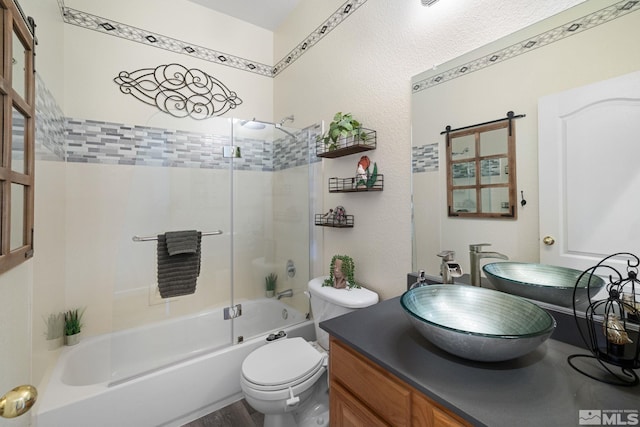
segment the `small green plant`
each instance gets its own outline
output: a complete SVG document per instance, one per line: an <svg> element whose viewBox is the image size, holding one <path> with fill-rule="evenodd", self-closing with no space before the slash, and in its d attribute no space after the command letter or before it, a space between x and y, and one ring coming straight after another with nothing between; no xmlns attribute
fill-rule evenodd
<svg viewBox="0 0 640 427"><path fill-rule="evenodd" d="M346 278L348 288L360 288L361 286L356 283L354 278L355 266L354 262L352 258L346 255L333 255L330 266L330 277L323 282L323 286L330 286L334 287L335 283L335 277L334 273L336 260L342 260L342 265L340 270L344 278Z"/></svg>
<svg viewBox="0 0 640 427"><path fill-rule="evenodd" d="M366 133L362 132L362 128L360 122L353 118L351 113L342 114L340 111L334 115L333 121L330 123L329 130L324 135L318 136L317 140L323 142L329 151L337 149L339 145L337 140L341 137L347 138L348 137L353 136L355 141L356 140L366 141L367 137Z"/></svg>
<svg viewBox="0 0 640 427"><path fill-rule="evenodd" d="M73 310L69 310L64 313L64 332L66 336L74 335L81 332L82 324L81 322L84 310L80 312L78 308Z"/></svg>
<svg viewBox="0 0 640 427"><path fill-rule="evenodd" d="M266 291L275 291L276 287L277 279L277 275L273 273L270 273L269 275L265 277Z"/></svg>

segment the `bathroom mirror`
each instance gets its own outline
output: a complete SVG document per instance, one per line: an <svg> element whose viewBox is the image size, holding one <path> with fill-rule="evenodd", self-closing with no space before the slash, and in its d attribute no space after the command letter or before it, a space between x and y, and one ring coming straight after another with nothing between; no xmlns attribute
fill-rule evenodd
<svg viewBox="0 0 640 427"><path fill-rule="evenodd" d="M470 126L452 131L448 125L445 132L446 150L447 194L447 213L449 217L461 217L502 218L513 219L517 218L516 201L515 141L515 125L513 112L509 112L507 118L491 123Z"/></svg>
<svg viewBox="0 0 640 427"><path fill-rule="evenodd" d="M640 26L640 3L608 0L582 2L560 13L442 64L424 63L424 71L411 79L412 150L413 271L423 270L432 275L438 275L440 260L436 255L445 249L454 251L464 273L469 273L469 244L491 243L491 250L508 255L512 261L537 262L550 250L542 241L547 229L541 210L541 195L562 187L562 182L542 179L548 172L550 159L538 156L538 101L547 96L640 70L640 58L632 41L637 39ZM504 116L508 110L526 116L517 120L517 149L510 154L503 127L479 134L488 140L486 154L478 151L476 134L451 134L450 148L441 132L446 124L454 127L491 121ZM595 171L603 171L603 158L599 157L580 161ZM608 175L599 174L603 188L610 192L619 189ZM492 216L511 210L517 220L497 221ZM482 197L490 197L493 203L485 210L478 202ZM563 265L563 260L545 259L545 263ZM559 212L564 206L551 206L547 211ZM563 235L554 235L558 248ZM450 203L454 212L458 216L448 216ZM508 189L507 182L512 179L514 185Z"/></svg>

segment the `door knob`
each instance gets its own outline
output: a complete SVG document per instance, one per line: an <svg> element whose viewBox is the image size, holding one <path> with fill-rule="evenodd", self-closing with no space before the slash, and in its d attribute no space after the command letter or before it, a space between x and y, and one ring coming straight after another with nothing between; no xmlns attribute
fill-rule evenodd
<svg viewBox="0 0 640 427"><path fill-rule="evenodd" d="M37 390L34 386L28 385L22 385L13 389L0 398L0 416L6 418L15 418L27 412L34 404L37 398Z"/></svg>
<svg viewBox="0 0 640 427"><path fill-rule="evenodd" d="M546 245L550 246L554 244L555 243L555 239L551 236L545 236L543 239L543 243Z"/></svg>

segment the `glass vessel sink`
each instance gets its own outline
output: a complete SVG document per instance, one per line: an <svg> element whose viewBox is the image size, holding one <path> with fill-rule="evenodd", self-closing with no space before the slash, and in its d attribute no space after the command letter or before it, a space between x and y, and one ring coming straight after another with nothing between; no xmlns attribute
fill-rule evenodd
<svg viewBox="0 0 640 427"><path fill-rule="evenodd" d="M498 262L487 264L482 268L491 284L498 290L511 294L566 307L572 307L574 298L574 288L578 279L583 271L557 266L541 264L510 262ZM581 279L576 290L576 304L587 299L587 284L593 297L605 284L604 280L596 276L589 277L586 273Z"/></svg>
<svg viewBox="0 0 640 427"><path fill-rule="evenodd" d="M556 324L555 319L546 311L535 304L522 298L493 290L463 285L432 285L411 289L403 294L400 301L410 322L426 339L447 352L466 359L487 362L503 361L519 357L532 351L545 341L554 331Z"/></svg>

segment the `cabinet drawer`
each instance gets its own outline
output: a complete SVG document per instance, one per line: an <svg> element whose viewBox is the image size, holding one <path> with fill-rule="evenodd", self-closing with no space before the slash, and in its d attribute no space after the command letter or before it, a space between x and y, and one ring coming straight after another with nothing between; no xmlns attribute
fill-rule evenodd
<svg viewBox="0 0 640 427"><path fill-rule="evenodd" d="M409 389L384 372L378 367L372 364L352 350L344 346L338 341L332 338L330 349L330 374L332 382L336 381L342 384L351 394L355 396L370 408L375 408L376 413L380 415L385 421L394 426L410 426L410 415L411 393Z"/></svg>

